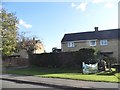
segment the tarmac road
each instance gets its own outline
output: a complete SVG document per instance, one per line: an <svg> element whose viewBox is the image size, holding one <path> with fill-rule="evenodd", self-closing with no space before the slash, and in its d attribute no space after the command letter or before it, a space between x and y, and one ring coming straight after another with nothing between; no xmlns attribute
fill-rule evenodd
<svg viewBox="0 0 120 90"><path fill-rule="evenodd" d="M23 83L11 82L13 81L0 80L1 83L2 81L2 88L42 88L40 89L47 88L45 89L50 88L48 89L52 88L54 90L52 87L50 87L39 85L27 84Z"/></svg>
<svg viewBox="0 0 120 90"><path fill-rule="evenodd" d="M60 89L52 87L45 86L41 85L37 85L22 83L16 82L4 80L0 80L1 83L2 81L2 90L18 90L16 89L21 90L21 89L24 90L24 89L27 90L25 89L32 90L45 90L43 89L48 90L88 90L90 89L86 89L78 88L79 89L71 88L67 89L69 88L64 89L66 88L62 89ZM98 90L113 90L111 89L95 89ZM112 89L115 90L119 90L117 89ZM92 90L92 89L91 88L91 90ZM94 89L93 88L93 90L94 90Z"/></svg>
<svg viewBox="0 0 120 90"><path fill-rule="evenodd" d="M31 76L18 75L10 74L5 74L3 75L2 75L0 79L2 80L6 80L4 81L3 82L3 88L38 88L46 89L47 87L51 90L67 90L65 89L70 90L120 90L119 85L120 87L120 83L115 83L99 82L84 81L72 80L67 79L51 78L46 78ZM9 82L4 82L7 80ZM10 85L11 83L15 83L11 85ZM19 85L17 84L21 84ZM16 86L18 85L18 87ZM33 86L34 85L36 86Z"/></svg>

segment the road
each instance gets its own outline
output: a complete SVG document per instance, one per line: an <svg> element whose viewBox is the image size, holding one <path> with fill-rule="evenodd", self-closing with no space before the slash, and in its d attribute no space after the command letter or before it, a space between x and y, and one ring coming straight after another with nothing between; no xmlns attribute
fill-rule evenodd
<svg viewBox="0 0 120 90"><path fill-rule="evenodd" d="M25 88L23 90L27 88L31 89L32 88L36 89L39 90L45 90L43 89L47 90L46 89L50 90L48 89L53 90L89 90L87 89L83 89L69 88L58 88L46 86L40 85L36 85L24 83L14 82L12 81L0 80L1 83L2 81L2 87L3 89L1 90L16 90L17 87L18 89L19 90L21 88ZM34 89L32 89L32 90L33 90Z"/></svg>
<svg viewBox="0 0 120 90"><path fill-rule="evenodd" d="M19 90L20 88L30 88L28 89L32 88L36 89L41 90L47 89L54 90L120 90L116 88L114 89L99 89L101 88L95 89L90 89L76 88L63 88L61 87L57 88L50 86L52 87L48 86L44 85L45 86L41 85L31 84L18 82L8 81L4 80L0 80L1 83L2 81L2 87L3 89L2 90L16 90L17 87L18 89ZM5 89L5 88L9 88L9 89ZM12 89L10 89L10 88L11 88ZM23 90L24 90L25 89L23 89ZM34 89L32 89L32 90L33 90Z"/></svg>
<svg viewBox="0 0 120 90"><path fill-rule="evenodd" d="M25 83L16 83L16 82L12 82L12 81L0 80L0 82L2 82L2 88L49 88L49 89L53 89L54 90L54 88L51 87L43 86L42 85L32 85L32 84L25 84ZM55 90L56 90L56 89ZM57 89L58 90L58 89ZM59 90L60 90L60 89Z"/></svg>

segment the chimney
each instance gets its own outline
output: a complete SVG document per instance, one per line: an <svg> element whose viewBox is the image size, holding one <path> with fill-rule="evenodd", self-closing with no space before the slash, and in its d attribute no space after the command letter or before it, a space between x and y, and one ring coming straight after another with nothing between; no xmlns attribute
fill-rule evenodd
<svg viewBox="0 0 120 90"><path fill-rule="evenodd" d="M33 41L35 41L35 37L33 37Z"/></svg>
<svg viewBox="0 0 120 90"><path fill-rule="evenodd" d="M96 27L94 28L97 33L98 31L98 27Z"/></svg>

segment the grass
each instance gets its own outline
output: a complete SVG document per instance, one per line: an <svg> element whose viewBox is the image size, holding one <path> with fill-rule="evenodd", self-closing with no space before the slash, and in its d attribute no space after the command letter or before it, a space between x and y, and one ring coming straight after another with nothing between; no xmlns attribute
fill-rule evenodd
<svg viewBox="0 0 120 90"><path fill-rule="evenodd" d="M78 80L83 80L92 81L107 82L115 82L119 83L118 82L120 83L120 73L110 72L104 72L93 74L84 74L80 73L80 70L78 69L64 69L58 68L60 69L52 68L44 68L32 67L30 68L19 69L13 70L7 70L2 72L7 73L14 74L25 75L29 75L41 77L57 78L71 79Z"/></svg>

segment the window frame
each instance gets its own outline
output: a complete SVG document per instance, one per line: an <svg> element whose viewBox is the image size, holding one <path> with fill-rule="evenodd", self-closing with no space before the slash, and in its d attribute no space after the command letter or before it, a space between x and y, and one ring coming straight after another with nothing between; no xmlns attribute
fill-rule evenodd
<svg viewBox="0 0 120 90"><path fill-rule="evenodd" d="M73 41L69 41L68 43L67 41L67 47L71 48L75 47L75 43Z"/></svg>
<svg viewBox="0 0 120 90"><path fill-rule="evenodd" d="M104 39L105 40L100 40L100 45L103 46L107 46L108 44L108 40Z"/></svg>
<svg viewBox="0 0 120 90"><path fill-rule="evenodd" d="M97 45L96 40L89 40L89 45L92 46L96 46ZM95 41L95 44L93 45L90 43L93 41Z"/></svg>

